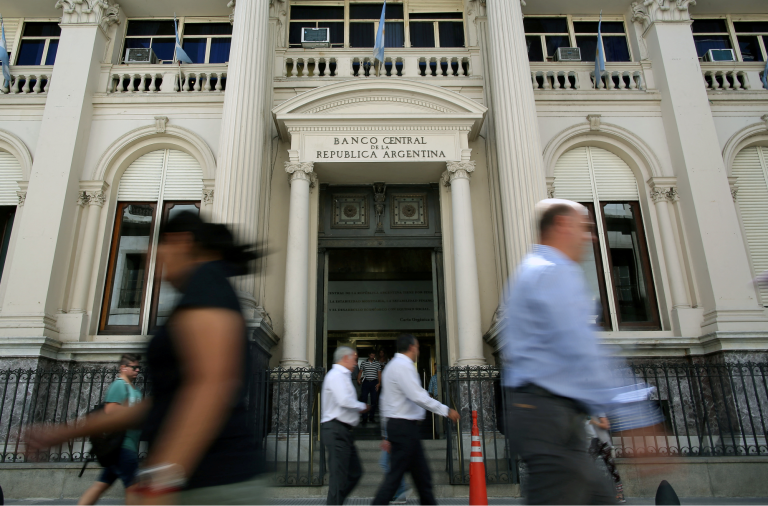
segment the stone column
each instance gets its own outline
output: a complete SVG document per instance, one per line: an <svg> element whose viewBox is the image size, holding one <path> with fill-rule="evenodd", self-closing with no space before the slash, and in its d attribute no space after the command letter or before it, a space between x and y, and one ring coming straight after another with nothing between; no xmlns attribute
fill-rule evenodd
<svg viewBox="0 0 768 506"><path fill-rule="evenodd" d="M641 24L649 55L653 63L656 84L662 95L661 110L678 190L685 205L680 208L686 227L686 236L694 253L692 271L696 279L704 315L700 333L720 339L720 345L726 350L730 345L725 342L732 332L757 332L766 337L766 318L759 304L736 211L733 204L719 142L690 27L691 21L687 5L696 3L689 0L657 0L632 3L633 20Z"/></svg>
<svg viewBox="0 0 768 506"><path fill-rule="evenodd" d="M87 305L93 267L93 263L96 247L96 241L100 218L101 210L106 201L105 191L108 185L102 181L97 182L100 189L83 191L81 196L84 206L83 211L85 215L82 220L85 226L76 275L71 307L71 312L87 312Z"/></svg>
<svg viewBox="0 0 768 506"><path fill-rule="evenodd" d="M457 364L463 366L485 364L481 326L480 296L472 215L472 208L469 183L471 174L475 169L475 162L471 161L447 162L447 171L443 177L444 184L450 185L451 190L454 268L456 291L459 354Z"/></svg>
<svg viewBox="0 0 768 506"><path fill-rule="evenodd" d="M650 180L651 188L650 196L655 204L661 235L661 241L664 254L672 303L670 308L690 307L677 248L677 242L674 235L669 207L669 202L678 198L676 188L672 186L663 186L663 182Z"/></svg>
<svg viewBox="0 0 768 506"><path fill-rule="evenodd" d="M72 242L73 227L81 172L83 167L92 118L92 97L98 90L99 78L108 40L106 32L110 24L118 21L118 7L103 0L49 0L53 6L63 9L59 47L44 108L24 212L18 224L19 234L13 257L13 268L7 271L9 277L0 320L0 335L26 339L27 349L35 348L41 351L48 346L46 338L60 338L56 319L57 309L61 307Z"/></svg>
<svg viewBox="0 0 768 506"><path fill-rule="evenodd" d="M254 245L261 239L259 231L262 169L265 131L269 126L265 120L265 115L270 106L268 102L269 86L272 76L264 70L271 68L269 62L273 55L269 51L269 1L241 0L236 6L234 14L234 25L222 119L212 216L214 221L232 225L237 232L240 240ZM259 311L256 295L256 275L248 275L234 280L247 318L254 318ZM227 5L235 8L234 0Z"/></svg>
<svg viewBox="0 0 768 506"><path fill-rule="evenodd" d="M490 53L490 79L494 113L494 124L504 237L507 267L506 272L513 273L536 239L534 206L540 200L546 198L542 152L523 25L520 1L513 0L479 0L486 4L489 41L487 47Z"/></svg>
<svg viewBox="0 0 768 506"><path fill-rule="evenodd" d="M315 180L313 169L313 162L285 162L285 169L288 174L291 187L290 194L288 230L288 239L286 251L286 269L283 344L283 355L280 365L284 367L304 367L309 365L307 358L307 348L309 256L309 191Z"/></svg>

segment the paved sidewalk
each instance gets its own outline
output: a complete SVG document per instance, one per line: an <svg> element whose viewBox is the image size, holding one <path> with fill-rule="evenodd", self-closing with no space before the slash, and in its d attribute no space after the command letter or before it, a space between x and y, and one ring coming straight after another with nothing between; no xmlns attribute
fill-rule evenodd
<svg viewBox="0 0 768 506"><path fill-rule="evenodd" d="M768 505L768 498L709 498L681 498L681 505L735 505L739 506L758 505ZM40 500L6 500L7 505L75 505L77 501L71 500L38 499ZM300 499L276 499L273 504L286 506L293 505L302 506L325 505L325 499L310 498ZM489 505L513 505L524 504L522 498L489 498ZM468 498L438 498L438 504L443 505L468 505ZM645 498L628 498L627 505L655 505L654 497ZM372 498L351 498L346 501L346 505L364 506L370 504ZM125 503L119 500L111 499L99 501L99 505L119 505ZM410 499L407 505L419 505L418 499Z"/></svg>

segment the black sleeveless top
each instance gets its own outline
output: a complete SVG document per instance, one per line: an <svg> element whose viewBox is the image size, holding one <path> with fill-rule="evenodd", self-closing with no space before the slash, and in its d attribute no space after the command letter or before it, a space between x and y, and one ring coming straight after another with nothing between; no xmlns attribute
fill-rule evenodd
<svg viewBox="0 0 768 506"><path fill-rule="evenodd" d="M242 387L234 399L234 408L212 444L188 479L187 489L222 485L244 481L252 478L258 474L261 466L253 431L248 429L246 398L248 381L251 369L248 350L247 337L244 330L241 340L243 367ZM150 453L156 438L166 418L184 379L184 375L177 352L178 347L184 346L184 336L172 334L166 326L162 326L157 331L147 347L148 376L151 382L152 407L145 422L143 439L149 441ZM174 309L170 319L179 309L200 308L224 308L242 313L237 296L228 279L228 267L224 262L215 261L201 264L189 277L181 299Z"/></svg>

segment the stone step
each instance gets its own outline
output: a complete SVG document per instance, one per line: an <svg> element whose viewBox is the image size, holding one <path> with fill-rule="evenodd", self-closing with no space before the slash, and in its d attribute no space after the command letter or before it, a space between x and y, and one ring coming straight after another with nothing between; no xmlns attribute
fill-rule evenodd
<svg viewBox="0 0 768 506"><path fill-rule="evenodd" d="M270 493L275 499L288 498L323 498L327 496L328 486L320 487L274 487L270 489ZM437 484L432 487L435 498L469 498L469 485L443 485ZM520 490L519 485L507 484L487 485L488 497L520 497ZM379 486L358 485L349 497L354 498L373 498ZM418 493L414 489L410 499L418 499Z"/></svg>

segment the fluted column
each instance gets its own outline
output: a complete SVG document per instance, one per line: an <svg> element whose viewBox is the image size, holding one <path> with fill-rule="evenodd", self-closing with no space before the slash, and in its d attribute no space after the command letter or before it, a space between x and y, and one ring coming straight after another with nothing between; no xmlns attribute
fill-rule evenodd
<svg viewBox="0 0 768 506"><path fill-rule="evenodd" d="M262 141L268 125L264 118L268 103L268 82L271 78L265 70L269 68L269 59L273 57L269 50L268 38L269 1L239 0L234 13L233 33L222 119L213 207L212 220L233 225L241 240L253 244L259 241L260 182L262 178L262 162L265 145ZM255 299L256 277L252 275L235 279L235 286L239 292L247 317L251 317L257 303ZM233 0L229 5L236 6Z"/></svg>
<svg viewBox="0 0 768 506"><path fill-rule="evenodd" d="M314 182L313 162L285 162L285 169L288 174L291 187L290 192L288 231L288 239L286 251L286 267L283 346L283 355L280 365L284 367L302 367L308 365L307 350L309 252L309 191Z"/></svg>
<svg viewBox="0 0 768 506"><path fill-rule="evenodd" d="M73 312L87 312L86 308L91 279L91 274L93 270L93 263L96 246L96 242L101 210L106 200L105 188L82 192L79 201L84 207L83 211L85 227L78 264L71 307ZM106 183L101 183L106 187Z"/></svg>
<svg viewBox="0 0 768 506"><path fill-rule="evenodd" d="M443 177L444 184L449 185L451 189L454 270L456 289L459 355L457 361L458 365L485 365L481 326L480 297L474 236L470 190L470 175L475 169L475 161L447 162L447 171Z"/></svg>
<svg viewBox="0 0 768 506"><path fill-rule="evenodd" d="M505 247L508 273L513 273L536 239L534 206L540 200L546 198L542 152L523 25L520 2L512 0L487 0L486 4L491 67L491 92L494 109L494 122Z"/></svg>
<svg viewBox="0 0 768 506"><path fill-rule="evenodd" d="M672 186L660 186L658 182L651 181L651 188L650 196L655 204L661 235L662 248L664 253L670 292L672 300L671 308L677 308L690 307L687 292L677 249L677 243L673 229L669 207L670 202L678 198L676 187Z"/></svg>

